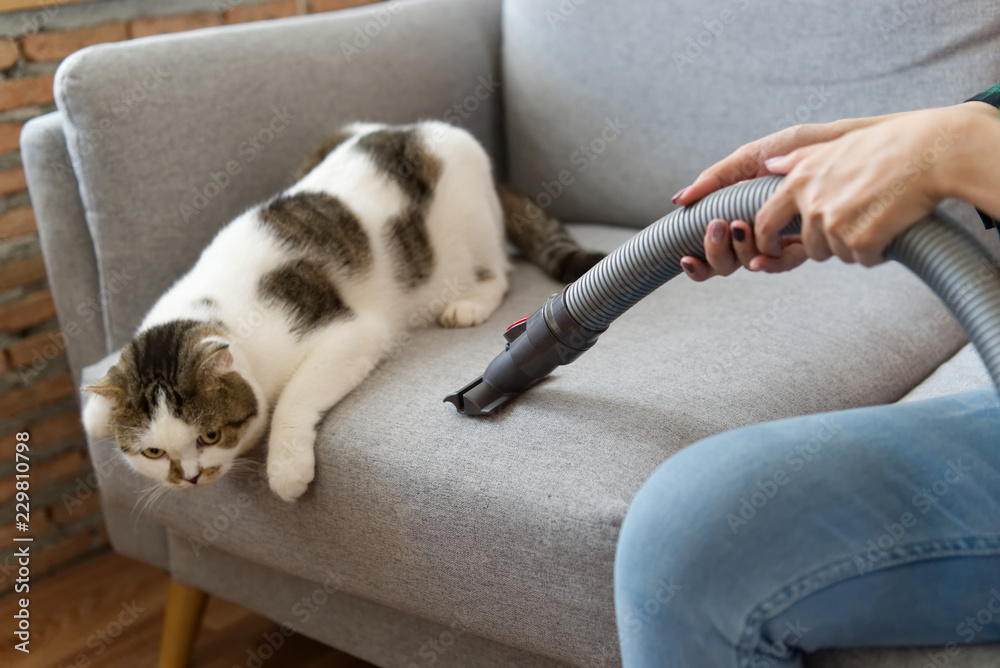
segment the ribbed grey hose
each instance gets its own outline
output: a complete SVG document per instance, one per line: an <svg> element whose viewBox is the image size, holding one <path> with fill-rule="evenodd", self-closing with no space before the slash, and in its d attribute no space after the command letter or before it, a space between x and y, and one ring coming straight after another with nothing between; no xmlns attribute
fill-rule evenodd
<svg viewBox="0 0 1000 668"><path fill-rule="evenodd" d="M681 272L680 259L687 255L704 259L704 237L709 222L716 218L745 221L752 226L757 211L777 188L783 177L769 176L740 183L710 194L694 205L676 210L643 230L604 259L564 291L565 308L576 322L593 331L602 331L632 306ZM902 263L926 283L948 307L980 354L996 387L1000 392L1000 274L986 249L958 224L938 212L901 234L889 247L886 256ZM784 229L785 234L798 230L796 221Z"/></svg>

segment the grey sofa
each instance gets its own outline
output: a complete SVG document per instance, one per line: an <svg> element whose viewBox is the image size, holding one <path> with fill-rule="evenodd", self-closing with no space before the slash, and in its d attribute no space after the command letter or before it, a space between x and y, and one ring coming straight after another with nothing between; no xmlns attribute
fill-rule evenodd
<svg viewBox="0 0 1000 668"><path fill-rule="evenodd" d="M25 165L57 307L76 379L98 377L159 294L187 269L217 229L243 209L288 185L298 161L318 138L346 121L444 118L469 128L488 149L498 170L552 213L570 222L584 244L609 250L672 208L668 198L706 166L745 142L787 125L954 103L1000 80L1000 18L990 0L949 3L874 1L752 3L748 1L416 0L316 16L196 31L88 48L67 59L56 76L57 112L27 123L22 139ZM144 484L119 461L111 442L90 443L114 549L165 569L177 582L233 601L382 667L609 666L619 664L612 595L612 566L618 528L633 495L658 464L681 448L716 432L774 418L897 401L915 389L924 396L988 382L970 351L947 363L966 344L962 334L930 292L898 265L867 270L830 261L776 277L740 273L701 285L679 278L625 315L592 351L492 419L463 418L440 399L476 376L500 349L503 326L532 311L559 286L519 262L506 303L488 323L470 330L421 330L329 415L322 427L315 482L299 502L286 505L267 491L262 470L136 508ZM810 666L919 666L931 661L928 648L824 651L806 658ZM947 666L1000 666L1000 648L962 646ZM956 204L957 214L998 250L969 207Z"/></svg>

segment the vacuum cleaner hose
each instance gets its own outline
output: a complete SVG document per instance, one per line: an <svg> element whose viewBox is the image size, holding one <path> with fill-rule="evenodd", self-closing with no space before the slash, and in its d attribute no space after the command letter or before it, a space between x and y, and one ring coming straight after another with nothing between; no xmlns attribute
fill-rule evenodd
<svg viewBox="0 0 1000 668"><path fill-rule="evenodd" d="M598 336L625 311L682 271L679 260L687 255L704 259L703 239L711 219L743 220L752 226L757 211L779 186L782 176L768 176L736 184L712 193L690 207L677 209L634 236L561 292L552 296L535 314L507 329L507 347L477 380L445 399L467 415L487 415L561 365L572 361L595 343ZM887 257L899 261L921 278L947 305L981 355L993 381L1000 392L1000 278L986 249L964 228L937 211L895 239L887 250ZM798 232L800 223L796 218L783 230L784 234Z"/></svg>

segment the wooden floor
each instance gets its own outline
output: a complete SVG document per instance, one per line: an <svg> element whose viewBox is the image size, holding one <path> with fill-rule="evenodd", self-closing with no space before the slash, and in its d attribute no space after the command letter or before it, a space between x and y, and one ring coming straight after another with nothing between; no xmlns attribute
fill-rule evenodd
<svg viewBox="0 0 1000 668"><path fill-rule="evenodd" d="M75 666L98 668L155 667L165 602L168 578L159 570L109 552L94 558L32 586L30 594L31 652L27 655L13 649L12 623L19 595L7 595L0 599L0 666L22 668L70 668ZM262 661L253 660L258 647L268 644L264 636L278 630L278 625L228 602L213 598L209 602L191 664L192 668L228 668L251 665L310 668L374 668L369 664L299 635L290 636L268 659L266 649L261 653Z"/></svg>

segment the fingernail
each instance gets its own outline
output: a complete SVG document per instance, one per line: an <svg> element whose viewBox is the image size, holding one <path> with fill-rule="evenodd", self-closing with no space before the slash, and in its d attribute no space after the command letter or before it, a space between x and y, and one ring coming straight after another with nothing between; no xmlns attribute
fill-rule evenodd
<svg viewBox="0 0 1000 668"><path fill-rule="evenodd" d="M726 228L726 222L720 219L717 219L710 222L709 228L711 241L718 242L722 240L724 236Z"/></svg>
<svg viewBox="0 0 1000 668"><path fill-rule="evenodd" d="M764 161L764 164L769 167L783 160L787 156L776 156L768 159Z"/></svg>
<svg viewBox="0 0 1000 668"><path fill-rule="evenodd" d="M694 270L694 266L688 261L682 259L681 264L684 271L688 274L693 274Z"/></svg>
<svg viewBox="0 0 1000 668"><path fill-rule="evenodd" d="M684 188L679 191L671 198L671 202L676 204L677 202L689 188L690 186Z"/></svg>
<svg viewBox="0 0 1000 668"><path fill-rule="evenodd" d="M745 231L742 227L734 226L732 229L732 234L734 239L738 242L743 242L745 239Z"/></svg>

